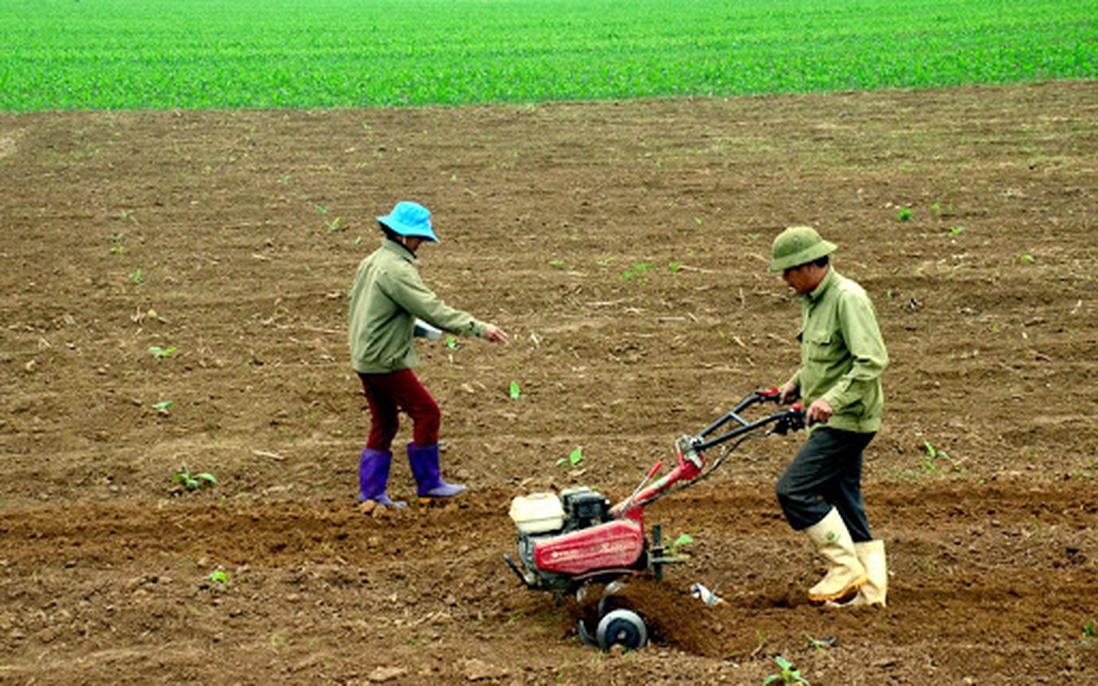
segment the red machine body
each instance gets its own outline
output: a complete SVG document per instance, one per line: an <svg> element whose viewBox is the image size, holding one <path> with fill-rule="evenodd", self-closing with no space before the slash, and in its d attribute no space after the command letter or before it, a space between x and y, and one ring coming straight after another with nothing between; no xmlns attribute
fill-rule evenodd
<svg viewBox="0 0 1098 686"><path fill-rule="evenodd" d="M645 551L645 536L642 522L632 519L618 519L585 529L539 541L534 547L534 562L536 567L544 572L568 575L579 579L592 571L617 570L624 572L635 566Z"/></svg>

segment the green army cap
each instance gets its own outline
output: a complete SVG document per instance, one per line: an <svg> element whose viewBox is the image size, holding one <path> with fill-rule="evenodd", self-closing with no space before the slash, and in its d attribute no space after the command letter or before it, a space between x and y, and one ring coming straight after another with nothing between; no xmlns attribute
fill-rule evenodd
<svg viewBox="0 0 1098 686"><path fill-rule="evenodd" d="M823 239L815 229L807 226L795 226L786 229L774 239L772 250L772 259L769 266L770 272L780 272L812 262L835 251L838 246Z"/></svg>

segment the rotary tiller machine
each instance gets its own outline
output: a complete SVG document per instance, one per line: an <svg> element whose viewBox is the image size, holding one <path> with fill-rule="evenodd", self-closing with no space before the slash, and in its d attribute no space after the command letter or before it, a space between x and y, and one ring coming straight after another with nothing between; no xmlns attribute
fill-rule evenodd
<svg viewBox="0 0 1098 686"><path fill-rule="evenodd" d="M604 584L604 593L598 604L596 632L592 636L580 618L577 629L582 642L608 650L616 644L635 650L647 643L647 630L639 614L625 608L614 608L610 600L627 578L648 572L662 581L664 565L677 560L665 556L660 524L653 524L650 541L644 530L644 508L665 496L687 489L711 475L744 441L760 435L783 434L804 428L804 412L800 404L750 422L741 414L753 405L779 402L779 388L753 392L727 413L697 435L684 435L675 441L678 463L670 472L649 484L663 466L658 461L628 498L615 505L599 492L586 488L571 488L560 493L537 493L513 499L510 514L518 530L518 562L504 553L506 563L529 589L569 592L581 600L593 584ZM703 452L718 446L724 446L716 458L709 460Z"/></svg>

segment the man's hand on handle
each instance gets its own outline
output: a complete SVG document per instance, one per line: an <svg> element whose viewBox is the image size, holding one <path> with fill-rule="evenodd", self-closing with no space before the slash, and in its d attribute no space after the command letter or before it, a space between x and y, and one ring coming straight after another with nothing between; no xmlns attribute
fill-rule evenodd
<svg viewBox="0 0 1098 686"><path fill-rule="evenodd" d="M827 422L832 415L834 411L828 401L823 398L819 398L812 403L806 412L805 419L808 425Z"/></svg>
<svg viewBox="0 0 1098 686"><path fill-rule="evenodd" d="M779 402L784 405L789 405L796 401L799 397L799 387L790 382L783 385L780 389Z"/></svg>
<svg viewBox="0 0 1098 686"><path fill-rule="evenodd" d="M827 422L835 411L826 399L818 398L807 409L805 415L805 420L807 425ZM798 387L791 383L787 383L780 388L779 400L781 404L791 404L797 400L800 395Z"/></svg>

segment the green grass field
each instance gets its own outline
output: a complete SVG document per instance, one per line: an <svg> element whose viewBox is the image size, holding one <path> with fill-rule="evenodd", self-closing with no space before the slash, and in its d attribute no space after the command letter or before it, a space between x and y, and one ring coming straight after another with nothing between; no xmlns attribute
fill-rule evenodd
<svg viewBox="0 0 1098 686"><path fill-rule="evenodd" d="M0 110L302 108L447 105L913 88L1098 77L1098 2L971 0L537 0L0 0Z"/></svg>

